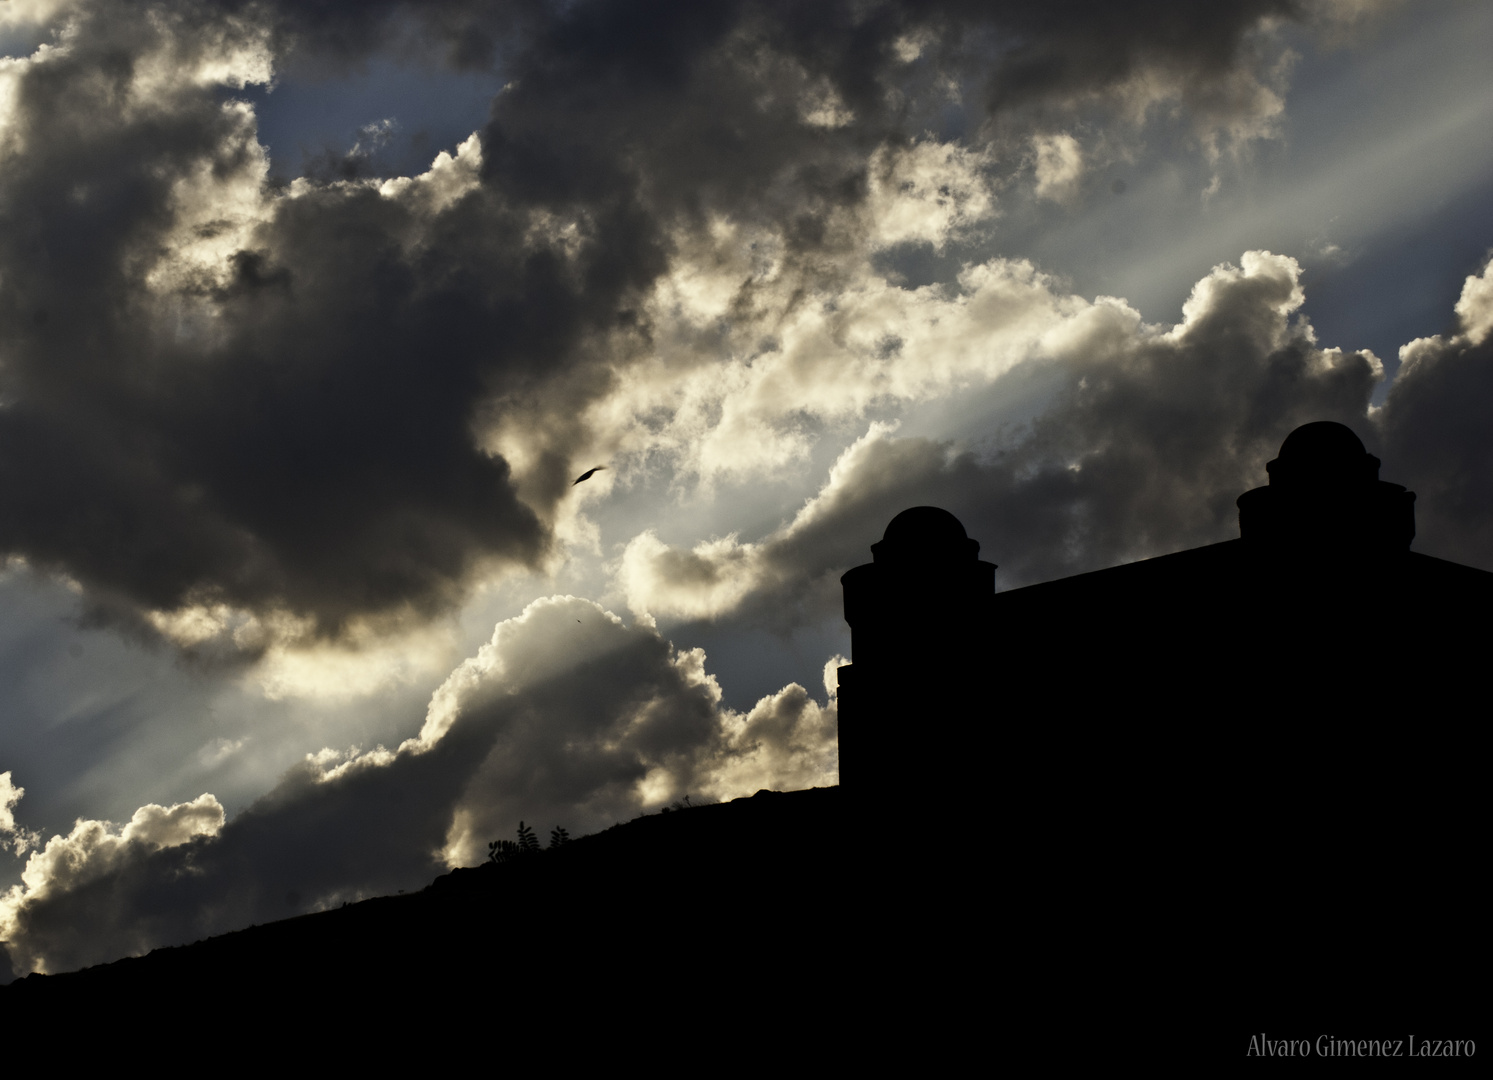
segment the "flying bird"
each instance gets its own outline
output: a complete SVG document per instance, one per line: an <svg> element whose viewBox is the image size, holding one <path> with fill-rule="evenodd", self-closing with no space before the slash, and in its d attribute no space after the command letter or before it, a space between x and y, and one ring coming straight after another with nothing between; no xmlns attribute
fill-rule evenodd
<svg viewBox="0 0 1493 1080"><path fill-rule="evenodd" d="M604 466L598 466L588 470L582 474L573 482L572 487L592 477L596 472L601 471L607 467Z"/></svg>

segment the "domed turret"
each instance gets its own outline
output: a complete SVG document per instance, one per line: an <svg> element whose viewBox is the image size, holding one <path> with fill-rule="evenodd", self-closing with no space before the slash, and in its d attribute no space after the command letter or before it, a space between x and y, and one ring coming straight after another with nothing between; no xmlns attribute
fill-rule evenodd
<svg viewBox="0 0 1493 1080"><path fill-rule="evenodd" d="M981 670L992 625L995 565L978 559L980 543L969 537L959 519L945 509L919 505L897 514L887 527L881 541L872 545L873 562L855 567L842 576L846 619L851 628L853 664L838 668L841 778L861 792L873 791L879 783L920 783L917 777L946 778L948 765L920 759L923 751L914 727L924 719L977 715Z"/></svg>
<svg viewBox="0 0 1493 1080"><path fill-rule="evenodd" d="M1344 424L1321 420L1298 427L1285 439L1277 458L1266 465L1270 485L1247 492L1237 499L1241 537L1252 546L1285 558L1329 559L1346 568L1360 558L1406 552L1414 535L1414 495L1401 486L1378 480L1380 460L1367 452L1360 438Z"/></svg>
<svg viewBox="0 0 1493 1080"><path fill-rule="evenodd" d="M1380 460L1367 452L1359 437L1345 425L1327 420L1304 425L1294 430L1283 443L1278 458L1266 465L1271 485L1288 488L1328 490L1370 486L1378 481Z"/></svg>
<svg viewBox="0 0 1493 1080"><path fill-rule="evenodd" d="M902 511L891 520L880 543L870 545L875 563L898 565L921 564L940 565L977 560L980 543L968 537L962 523L951 513L938 507L920 506Z"/></svg>

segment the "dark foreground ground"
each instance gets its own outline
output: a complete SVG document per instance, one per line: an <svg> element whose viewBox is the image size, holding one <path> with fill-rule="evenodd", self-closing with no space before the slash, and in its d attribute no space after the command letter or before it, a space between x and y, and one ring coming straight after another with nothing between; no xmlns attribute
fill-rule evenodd
<svg viewBox="0 0 1493 1080"><path fill-rule="evenodd" d="M0 1012L11 1026L104 1016L149 1028L182 1011L253 1020L265 1039L320 1032L332 1017L351 1021L364 1036L387 1034L386 1027L473 1025L497 1038L546 1039L582 1026L590 1035L643 1021L650 1030L706 1021L740 1028L789 1021L785 1011L822 1011L825 980L841 963L860 916L846 909L852 872L840 789L778 793L645 817L554 849L444 875L419 893L377 898L66 974L26 977L0 989ZM763 1015L756 1021L731 1013L744 1003Z"/></svg>
<svg viewBox="0 0 1493 1080"><path fill-rule="evenodd" d="M1275 851L1195 847L1195 816L1173 815L1173 830L1137 837L1131 814L1066 816L1057 803L1015 818L999 801L959 806L848 805L840 788L775 793L639 819L548 852L444 875L418 894L373 899L69 974L27 977L0 990L0 1015L16 1034L59 1028L135 1038L188 1026L218 1032L237 1053L355 1046L365 1060L376 1047L486 1048L493 1054L557 1054L570 1064L650 1060L687 1075L709 1068L880 1068L941 1072L1071 1060L1178 1064L1246 1058L1251 1040L1480 1039L1486 1018L1486 931L1382 921L1386 896L1365 896L1359 911L1331 909L1268 869ZM969 828L981 806L993 818L989 828ZM1451 919L1469 898L1444 898Z"/></svg>

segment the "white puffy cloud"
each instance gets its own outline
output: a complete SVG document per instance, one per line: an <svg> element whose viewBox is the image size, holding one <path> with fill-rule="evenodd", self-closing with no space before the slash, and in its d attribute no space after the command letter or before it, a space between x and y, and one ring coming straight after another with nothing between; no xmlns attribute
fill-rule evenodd
<svg viewBox="0 0 1493 1080"><path fill-rule="evenodd" d="M880 147L868 161L869 189L866 205L858 211L866 226L871 249L883 249L898 244L919 243L942 247L953 235L986 221L997 210L990 184L988 155L954 144L924 138L905 147Z"/></svg>
<svg viewBox="0 0 1493 1080"><path fill-rule="evenodd" d="M39 835L19 827L15 817L15 808L26 791L14 783L11 770L0 774L0 851L8 847L18 856L24 855L27 850L39 843Z"/></svg>
<svg viewBox="0 0 1493 1080"><path fill-rule="evenodd" d="M78 820L67 836L55 836L28 858L20 885L14 886L0 899L0 942L5 943L13 967L47 972L47 957L27 944L44 938L53 953L95 955L98 944L107 941L107 948L123 953L148 949L157 912L134 913L112 902L113 888L162 851L187 849L184 858L174 861L171 872L191 876L197 871L191 860L203 838L216 837L223 827L224 810L213 795L207 793L189 802L166 807L153 804L141 807L121 829L101 820Z"/></svg>
<svg viewBox="0 0 1493 1080"><path fill-rule="evenodd" d="M1069 133L1034 136L1033 147L1036 157L1035 168L1037 197L1062 202L1070 201L1076 193L1083 173L1083 155L1078 141Z"/></svg>
<svg viewBox="0 0 1493 1080"><path fill-rule="evenodd" d="M835 709L818 705L798 686L790 686L742 716L721 705L721 693L700 649L675 649L644 621L630 626L592 603L564 596L532 603L522 616L499 625L488 645L459 668L435 695L421 734L407 746L430 746L461 726L492 725L493 738L451 818L442 851L447 864L460 865L481 858L487 839L508 833L519 816L565 818L586 830L690 794L718 800L748 794L762 787L798 787L806 776L816 785L837 783Z"/></svg>
<svg viewBox="0 0 1493 1080"><path fill-rule="evenodd" d="M709 795L753 792L760 789L795 790L838 783L838 704L832 693L827 705L820 705L802 686L791 684L777 693L761 700L745 714L727 713L722 722L725 752L714 757L701 778L700 789ZM842 656L829 661L837 667L849 661Z"/></svg>
<svg viewBox="0 0 1493 1080"><path fill-rule="evenodd" d="M838 602L837 574L861 561L889 518L912 504L940 504L964 519L1007 585L1022 584L1235 536L1234 498L1264 480L1263 467L1290 429L1312 419L1333 418L1355 425L1368 436L1368 398L1384 373L1377 357L1317 346L1310 326L1296 314L1305 300L1295 260L1266 252L1246 252L1238 266L1220 265L1195 286L1175 327L1150 326L1121 301L1068 297L1027 268L1014 274L1008 263L966 271L970 291L960 302L941 301L937 337L971 344L943 352L945 378L975 386L1010 378L1018 358L1057 377L1060 392L1027 425L976 448L924 438L895 438L893 425L877 423L841 454L820 491L786 525L751 543L727 535L678 550L647 531L629 542L617 566L617 582L634 611L686 619L714 618L751 608L764 618L824 613ZM915 370L939 374L931 349ZM904 349L924 348L913 322Z"/></svg>
<svg viewBox="0 0 1493 1080"><path fill-rule="evenodd" d="M1408 486L1417 493L1417 547L1424 552L1493 570L1493 430L1487 422L1493 391L1493 263L1489 261L1480 274L1468 276L1455 309L1460 332L1414 340L1400 349L1401 366L1383 407L1375 416L1384 443L1385 478Z"/></svg>
<svg viewBox="0 0 1493 1080"><path fill-rule="evenodd" d="M643 462L661 450L677 460L677 468L706 482L770 473L803 458L814 443L816 424L859 417L875 405L916 403L986 384L1024 360L1112 332L1111 325L1139 321L1134 311L1109 300L1091 303L1063 294L1027 261L996 259L965 268L955 284L900 288L862 263L816 294L804 296L803 280L795 275L752 283L744 300L761 304L760 310L736 308L729 334L748 348L717 358L699 355L691 346L704 327L686 322L679 309L656 315L656 324L668 334L652 354L618 376L614 392L587 414L588 430L607 443L610 454L629 454ZM676 340L691 352L681 357L670 347Z"/></svg>
<svg viewBox="0 0 1493 1080"><path fill-rule="evenodd" d="M670 237L675 257L641 300L635 315L647 338L635 343L630 329L611 339L609 385L577 414L564 397L498 416L486 443L525 475L562 446L578 470L600 460L645 469L663 455L681 475L706 482L770 473L801 460L815 440L805 421L857 415L875 400L918 400L949 391L973 368L980 372L1012 363L1021 342L993 354L984 343L958 337L961 307L1015 324L1041 278L1028 263L997 260L970 270L957 286L902 290L870 266L875 254L899 244L941 245L992 218L997 210L981 153L924 139L901 147L879 146L867 160L867 199L825 214L823 239L810 253L796 250L789 223L754 222L714 215L704 228L679 228Z"/></svg>
<svg viewBox="0 0 1493 1080"><path fill-rule="evenodd" d="M1469 344L1475 346L1482 345L1493 331L1493 261L1480 274L1468 277L1455 308L1464 335Z"/></svg>
<svg viewBox="0 0 1493 1080"><path fill-rule="evenodd" d="M426 218L437 216L478 187L482 163L480 138L474 133L458 145L455 157L443 150L437 155L428 171L415 177L394 177L378 183L378 191L386 198L407 200L409 204Z"/></svg>
<svg viewBox="0 0 1493 1080"><path fill-rule="evenodd" d="M496 627L489 643L455 669L432 697L421 731L395 748L322 750L290 770L272 791L229 821L211 794L176 806L143 806L124 827L86 820L31 854L21 880L0 902L0 934L16 970L65 970L399 888L422 886L443 868L480 862L491 839L509 836L520 819L586 833L690 795L696 800L727 799L759 790L837 783L836 702L821 703L793 684L741 714L725 707L701 649L677 649L645 623L630 625L590 601L560 595L536 601Z"/></svg>

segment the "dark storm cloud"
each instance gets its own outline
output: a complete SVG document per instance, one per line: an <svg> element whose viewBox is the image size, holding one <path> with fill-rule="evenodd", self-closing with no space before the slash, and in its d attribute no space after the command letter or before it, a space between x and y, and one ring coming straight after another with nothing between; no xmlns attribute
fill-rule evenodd
<svg viewBox="0 0 1493 1080"><path fill-rule="evenodd" d="M306 616L324 633L366 613L434 610L457 597L485 562L536 564L549 545L547 520L569 477L581 408L611 386L601 343L623 326L624 351L646 347L648 327L635 325L639 299L670 263L673 233L716 213L771 222L804 257L835 243L830 212L863 200L870 152L919 134L955 83L984 86L994 107L1035 94L1097 90L1153 69L1186 100L1195 85L1229 82L1239 39L1276 5L1146 5L1133 20L1042 5L580 3L560 5L83 4L61 47L18 68L0 204L0 548L75 577L103 602L167 610L193 601ZM268 191L248 111L220 105L220 84L267 77L270 54L350 57L415 38L435 43L459 66L500 60L511 81L482 136L482 186L434 212L363 185L304 186L289 196ZM522 477L478 443L516 409L545 418ZM1095 66L1096 18L1112 62ZM235 249L188 257L226 236Z"/></svg>
<svg viewBox="0 0 1493 1080"><path fill-rule="evenodd" d="M408 54L433 55L458 68L486 68L532 24L546 21L546 5L538 0L511 0L499 3L462 0L223 0L201 0L192 6L204 11L262 23L271 32L276 54L293 65L299 64L325 71L328 64L358 64L375 51L391 49Z"/></svg>
<svg viewBox="0 0 1493 1080"><path fill-rule="evenodd" d="M1299 18L1310 5L1288 0L1243 0L1235 3L1198 5L1174 0L1135 0L1124 5L1094 0L1056 0L1052 3L1013 5L1003 11L998 22L1012 43L987 83L986 96L992 113L1017 104L1056 102L1125 81L1152 68L1181 80L1189 92L1221 80L1236 68L1249 33L1269 18Z"/></svg>
<svg viewBox="0 0 1493 1080"><path fill-rule="evenodd" d="M69 574L120 607L167 608L196 601L308 616L327 632L366 613L433 610L456 599L484 563L539 564L578 464L586 407L616 390L620 370L649 349L648 291L683 260L684 239L719 215L780 236L802 279L834 295L837 251L874 247L861 233L876 152L956 127L970 146L1006 146L1109 107L1128 115L1167 100L1222 126L1267 116L1251 31L1284 5L623 3L541 5L195 4L91 8L65 47L17 75L18 107L0 182L0 548ZM834 710L792 685L743 716L725 711L699 651L679 651L646 626L625 627L583 600L536 602L437 692L423 735L395 751L314 755L230 823L214 797L141 810L123 830L88 820L31 855L25 887L0 901L16 966L71 967L427 880L445 862L473 862L520 818L585 831L690 791L730 794L834 780ZM1304 420L1341 419L1374 441L1364 416L1378 372L1370 357L1321 349L1292 314L1301 306L1294 263L1264 255L1205 280L1183 326L1166 335L1111 303L1076 342L1046 348L1076 297L1002 303L969 337L988 353L1029 314L1060 392L1030 424L979 450L877 430L843 456L829 485L792 524L754 545L725 540L691 551L635 544L623 583L643 607L689 617L739 611L767 623L838 612L837 578L907 505L940 503L960 514L1007 587L1232 536L1236 494L1259 483L1284 434ZM372 49L428 47L458 67L496 63L510 80L479 140L415 185L306 183L270 190L246 110L219 105L226 77L203 66L238 40L240 78L251 78L257 51L353 64ZM1429 447L1439 401L1478 386L1480 348L1446 342L1387 411L1386 438L1429 475L1447 471ZM1460 452L1469 512L1480 513L1475 432ZM485 451L521 427L511 462ZM1384 449L1386 479L1417 482ZM12 798L11 844L25 823L25 805ZM958 392L958 371L929 394ZM974 294L948 289L949 312Z"/></svg>
<svg viewBox="0 0 1493 1080"><path fill-rule="evenodd" d="M829 79L850 107L888 130L916 134L899 123L910 110L931 108L918 94L886 94L890 84L907 90L904 51L913 42L922 48L928 75L973 87L990 113L1036 102L1060 102L1144 75L1160 74L1186 95L1230 80L1253 31L1270 19L1332 19L1340 4L1294 0L1242 0L1198 6L1183 0L1134 0L1119 4L1088 0L993 5L965 0L793 3L788 0L731 0L705 5L679 0L490 3L470 0L384 0L269 3L215 0L209 8L261 18L270 12L280 52L352 58L397 42L406 48L435 47L455 66L485 65L501 56L505 70L564 95L613 91L592 103L604 113L634 113L637 99L656 91L701 90L700 76L723 74L713 63L726 54L762 60L775 53ZM656 119L665 129L682 103L676 97ZM926 92L932 80L911 86Z"/></svg>
<svg viewBox="0 0 1493 1080"><path fill-rule="evenodd" d="M499 625L490 644L456 671L434 698L422 734L395 751L313 755L287 773L273 790L225 825L222 808L211 794L173 807L144 806L120 829L98 821L79 821L67 836L52 837L29 860L23 884L0 899L0 930L15 968L61 971L365 896L424 885L446 866L480 862L489 840L511 835L519 819L584 834L684 796L727 798L754 792L769 775L802 787L836 782L835 709L819 705L792 685L743 716L723 709L700 652L676 650L648 627L627 627L588 601L557 597L534 602L523 615ZM24 808L17 791L4 806Z"/></svg>
<svg viewBox="0 0 1493 1080"><path fill-rule="evenodd" d="M176 41L95 14L59 58L49 58L22 77L14 138L24 149L7 162L3 230L4 410L0 412L0 546L143 605L169 608L193 599L220 600L254 609L282 605L331 625L354 613L449 601L478 557L531 561L543 550L544 529L513 493L505 464L474 446L470 411L492 376L552 360L586 324L586 304L605 301L597 287L586 301L559 259L521 244L522 222L478 198L443 212L413 252L403 245L418 230L408 207L366 188L316 190L274 203L230 262L227 281L188 280L177 286L186 301L212 302L204 327L162 326L161 303L143 280L161 249L180 242L168 233L180 186L202 168L253 187L258 156L242 112L220 109L210 95L172 86L164 99L144 96L139 68L149 61L186 65ZM234 223L208 221L196 230L207 236Z"/></svg>
<svg viewBox="0 0 1493 1080"><path fill-rule="evenodd" d="M1301 5L1270 0L1200 6L1183 2L1018 4L928 3L690 3L685 0L639 2L566 5L503 70L514 82L497 101L485 138L487 174L532 199L553 205L633 194L652 208L743 213L757 208L797 222L806 243L817 239L823 207L858 199L864 192L865 153L877 145L918 137L949 107L951 88L979 88L992 115L1039 98L1059 114L1076 97L1091 96L1144 76L1161 92L1216 112L1221 94L1251 72L1241 44L1264 19L1295 14ZM831 126L803 123L803 96L818 89L843 105L844 121ZM986 119L976 108L974 129Z"/></svg>

